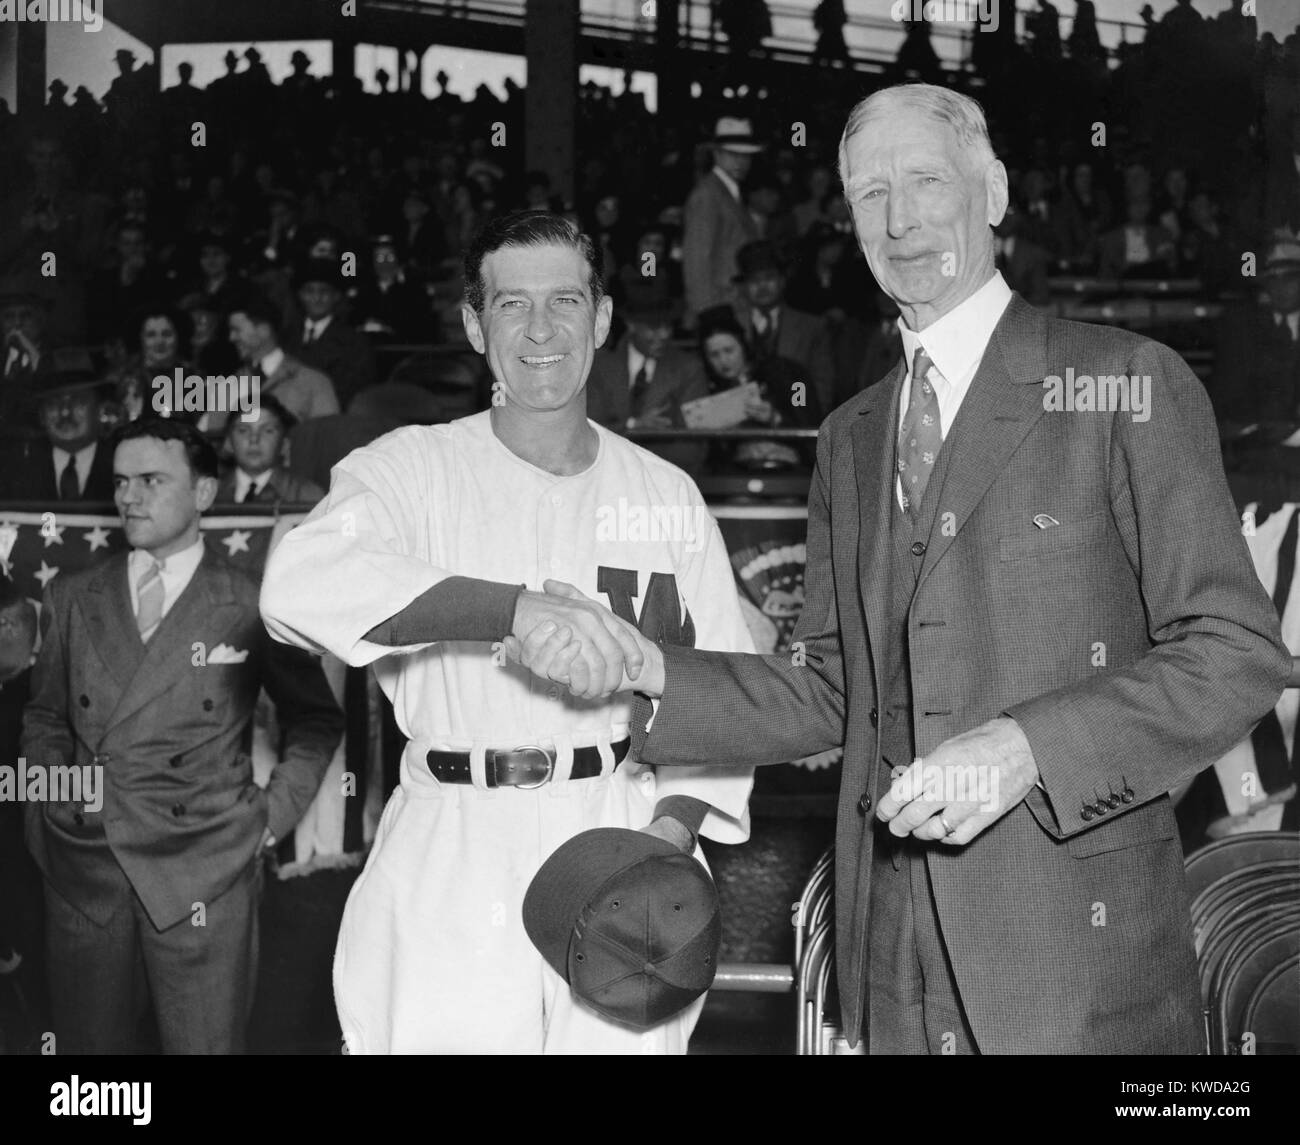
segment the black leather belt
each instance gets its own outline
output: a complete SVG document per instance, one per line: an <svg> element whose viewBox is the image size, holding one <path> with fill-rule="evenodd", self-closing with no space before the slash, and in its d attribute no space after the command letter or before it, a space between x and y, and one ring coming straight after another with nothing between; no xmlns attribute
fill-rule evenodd
<svg viewBox="0 0 1300 1145"><path fill-rule="evenodd" d="M488 788L511 787L530 789L539 787L553 779L556 760L555 749L528 745L510 749L487 749L485 753L485 777ZM472 783L469 753L430 750L425 758L432 775L441 782L465 784ZM598 747L593 746L574 748L571 779L592 778L601 775L603 767ZM630 749L630 738L611 745L615 766L622 762Z"/></svg>

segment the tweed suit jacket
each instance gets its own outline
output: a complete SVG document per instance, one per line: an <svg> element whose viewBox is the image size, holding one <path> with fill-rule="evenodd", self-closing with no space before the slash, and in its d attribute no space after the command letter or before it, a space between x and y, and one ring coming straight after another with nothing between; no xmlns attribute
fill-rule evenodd
<svg viewBox="0 0 1300 1145"><path fill-rule="evenodd" d="M1197 379L1172 350L1128 332L1053 319L1014 296L995 331L942 449L937 508L907 620L914 746L923 758L948 739L1005 713L1018 721L1033 751L1042 785L965 847L931 846L926 853L941 927L976 1043L983 1052L1076 1053L1196 1052L1201 1043L1199 1000L1180 845L1168 791L1218 758L1276 704L1291 665L1275 613L1253 570L1223 473L1210 404ZM845 744L836 841L837 972L846 1034L857 1041L866 1007L872 834L885 828L859 808L864 794L877 801L889 784L880 753L881 643L887 633L896 432L904 371L900 363L885 379L841 406L823 423L810 497L804 610L796 632L805 662L665 648L665 691L648 735L638 727L633 746L649 764L774 763ZM1149 421L1135 421L1130 413L1048 412L1042 380L1071 366L1079 373L1151 376ZM1033 523L1044 512L1060 523L1044 530ZM1128 792L1101 814L1098 801Z"/></svg>
<svg viewBox="0 0 1300 1145"><path fill-rule="evenodd" d="M272 642L260 620L257 584L209 547L189 582L146 645L138 635L129 594L126 553L70 577L53 580L47 588L41 616L42 642L24 720L22 751L30 769L72 764L102 766L102 809L94 811L68 801L25 805L26 842L46 878L68 901L101 925L112 915L111 864L119 864L160 930L188 916L194 902L212 903L255 860L265 826L282 839L310 805L343 732L343 719L319 664L310 654ZM255 703L264 685L275 703L285 738L282 756L265 791L254 783L249 744ZM206 660L222 644L247 656L242 662Z"/></svg>
<svg viewBox="0 0 1300 1145"><path fill-rule="evenodd" d="M738 202L718 177L711 172L699 180L685 203L682 251L685 305L688 315L696 315L713 306L732 304L736 296L733 280L736 254L743 245L759 237L756 226L743 202Z"/></svg>

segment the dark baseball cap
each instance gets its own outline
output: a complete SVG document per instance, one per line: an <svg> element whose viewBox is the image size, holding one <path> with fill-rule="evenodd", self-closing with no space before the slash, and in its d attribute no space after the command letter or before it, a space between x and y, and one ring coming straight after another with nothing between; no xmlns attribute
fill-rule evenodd
<svg viewBox="0 0 1300 1145"><path fill-rule="evenodd" d="M528 887L522 910L525 930L536 947L582 1002L607 1018L642 1030L657 1026L686 1008L709 988L715 976L721 932L720 908L716 886L701 863L664 840L628 828L600 828L580 833L557 849L544 863Z"/></svg>

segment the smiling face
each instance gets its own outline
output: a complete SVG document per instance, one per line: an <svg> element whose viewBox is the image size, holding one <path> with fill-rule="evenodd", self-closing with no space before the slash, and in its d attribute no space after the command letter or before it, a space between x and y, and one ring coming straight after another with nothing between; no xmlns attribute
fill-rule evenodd
<svg viewBox="0 0 1300 1145"><path fill-rule="evenodd" d="M200 514L210 507L215 497L217 481L209 477L195 477L181 441L142 437L124 441L117 447L114 458L114 496L128 542L161 560L192 545L198 539Z"/></svg>
<svg viewBox="0 0 1300 1145"><path fill-rule="evenodd" d="M561 410L573 403L585 386L596 349L603 344L608 334L612 307L607 295L596 301L590 288L590 268L579 250L564 245L550 244L539 246L505 246L489 254L483 259L484 305L481 315L466 306L462 312L467 337L476 351L486 356L493 379L499 383L507 403L520 410L537 412Z"/></svg>
<svg viewBox="0 0 1300 1145"><path fill-rule="evenodd" d="M155 366L171 362L176 358L178 349L178 334L170 319L165 316L150 316L143 322L141 332L141 350L145 366Z"/></svg>
<svg viewBox="0 0 1300 1145"><path fill-rule="evenodd" d="M911 107L895 106L871 118L848 140L845 151L846 194L859 242L877 281L898 304L912 330L922 330L978 290L994 272L993 226L1001 220L1008 201L1006 170L998 160L981 162L977 151L963 146L951 126Z"/></svg>

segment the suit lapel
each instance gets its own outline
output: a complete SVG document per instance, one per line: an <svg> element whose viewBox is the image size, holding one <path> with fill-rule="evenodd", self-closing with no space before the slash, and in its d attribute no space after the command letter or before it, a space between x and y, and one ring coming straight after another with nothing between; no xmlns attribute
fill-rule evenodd
<svg viewBox="0 0 1300 1145"><path fill-rule="evenodd" d="M129 591L127 554L117 554L105 561L96 572L79 604L90 630L92 640L99 658L108 668L124 692L136 675L145 652L136 624Z"/></svg>
<svg viewBox="0 0 1300 1145"><path fill-rule="evenodd" d="M163 694L186 676L192 661L194 643L216 644L208 636L224 632L237 609L226 572L215 567L213 553L205 547L203 556L190 582L164 618L143 651L130 682L109 719L109 727L118 724ZM125 615L132 616L128 599Z"/></svg>
<svg viewBox="0 0 1300 1145"><path fill-rule="evenodd" d="M1022 441L1045 412L1041 382L1045 375L1045 333L1040 316L1016 295L996 327L943 448L950 451L938 491L928 490L922 505L936 496L943 509L934 515L917 587L922 583L942 557ZM941 527L946 517L951 527Z"/></svg>
<svg viewBox="0 0 1300 1145"><path fill-rule="evenodd" d="M853 457L859 498L858 583L870 641L878 649L888 637L887 624L888 594L882 587L888 584L890 559L888 543L889 517L894 505L894 427L897 421L904 372L900 361L885 380L868 391L866 403L851 425Z"/></svg>

